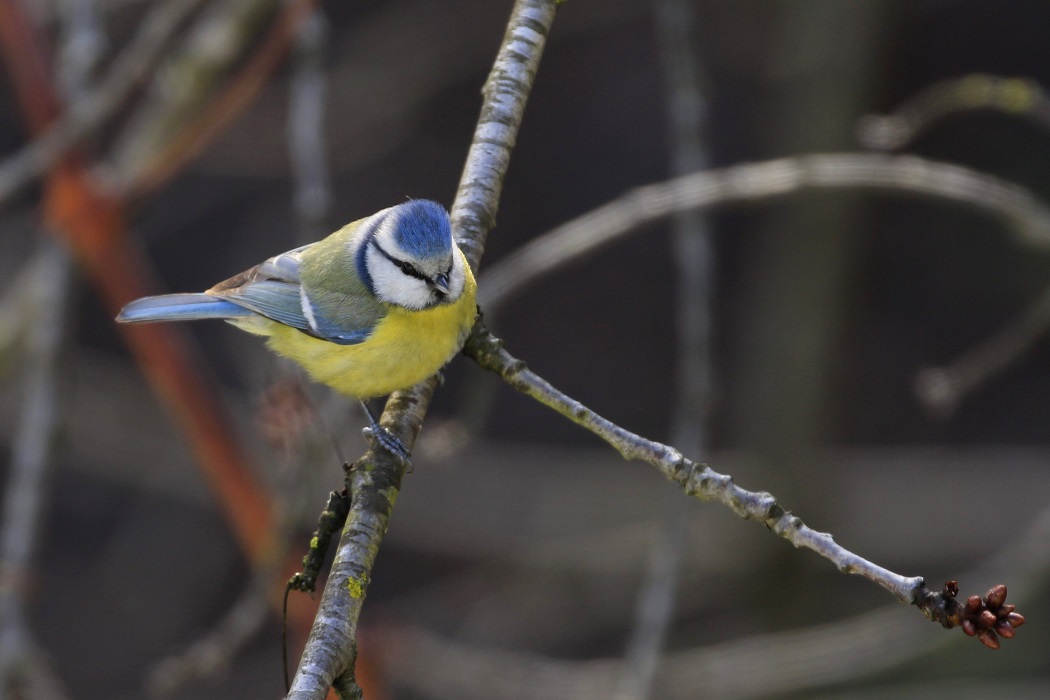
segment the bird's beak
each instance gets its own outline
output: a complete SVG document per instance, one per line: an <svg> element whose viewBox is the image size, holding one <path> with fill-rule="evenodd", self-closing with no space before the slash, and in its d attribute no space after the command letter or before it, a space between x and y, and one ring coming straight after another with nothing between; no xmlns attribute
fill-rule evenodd
<svg viewBox="0 0 1050 700"><path fill-rule="evenodd" d="M431 285L439 292L446 296L450 294L448 274L440 273L435 275L431 279Z"/></svg>

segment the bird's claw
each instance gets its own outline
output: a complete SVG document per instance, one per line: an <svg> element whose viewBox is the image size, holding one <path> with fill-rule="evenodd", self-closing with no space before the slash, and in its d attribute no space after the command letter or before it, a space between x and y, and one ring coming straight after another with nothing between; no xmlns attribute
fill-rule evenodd
<svg viewBox="0 0 1050 700"><path fill-rule="evenodd" d="M409 470L411 469L411 462L409 457L409 453L403 442L389 430L379 425L364 427L362 431L366 439L373 444L377 443L385 450L400 461L404 463Z"/></svg>

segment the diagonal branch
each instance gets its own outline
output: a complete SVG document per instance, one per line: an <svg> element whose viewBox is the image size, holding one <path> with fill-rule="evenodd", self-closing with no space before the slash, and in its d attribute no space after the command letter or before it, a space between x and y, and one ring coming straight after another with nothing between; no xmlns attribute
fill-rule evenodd
<svg viewBox="0 0 1050 700"><path fill-rule="evenodd" d="M399 491L405 465L393 463L384 455L368 454L347 477L353 500L311 633L288 697L297 700L321 700L333 686L342 698L360 697L361 691L353 677L356 654L357 626L374 561ZM481 112L452 211L453 231L473 268L478 267L487 233L493 225L504 178L525 107L555 13L556 0L516 0L501 46L484 89ZM411 449L438 381L433 377L411 389L393 394L381 421Z"/></svg>
<svg viewBox="0 0 1050 700"><path fill-rule="evenodd" d="M836 543L830 534L812 530L799 518L783 508L771 493L748 491L734 484L732 478L686 458L675 448L645 438L620 427L589 409L580 402L561 392L526 367L525 363L509 354L501 341L490 333L479 318L463 350L482 367L496 373L515 389L531 397L598 436L619 452L624 459L645 461L681 487L686 494L702 501L715 501L723 504L745 519L755 519L797 547L809 549L831 562L843 573L859 575L883 587L902 602L913 604L929 619L947 628L961 627L968 636L976 636L987 647L997 649L1000 643L997 635L1012 639L1016 627L1023 625L1025 621L1012 604L1005 604L1007 589L1002 583L990 589L985 596L968 595L965 605L958 600L957 581L947 581L939 592L928 589L922 577L908 577L895 573L856 554Z"/></svg>
<svg viewBox="0 0 1050 700"><path fill-rule="evenodd" d="M515 389L531 397L598 436L619 452L627 460L641 460L657 468L670 480L680 485L687 494L702 501L715 501L723 504L745 519L755 519L797 547L810 549L833 563L842 572L860 575L882 586L902 602L918 603L926 592L922 577L907 577L897 574L867 560L837 544L829 534L812 530L797 517L784 509L770 493L747 491L734 484L731 478L686 458L674 448L642 437L624 429L592 411L578 401L562 393L526 367L525 363L509 354L499 339L489 333L483 322L478 321L463 351L482 367L498 374Z"/></svg>

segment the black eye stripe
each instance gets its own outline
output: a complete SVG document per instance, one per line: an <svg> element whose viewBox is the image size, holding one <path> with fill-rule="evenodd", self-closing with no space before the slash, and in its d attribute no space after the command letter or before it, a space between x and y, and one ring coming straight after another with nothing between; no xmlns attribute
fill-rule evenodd
<svg viewBox="0 0 1050 700"><path fill-rule="evenodd" d="M402 261L390 254L379 245L377 240L373 237L369 241L381 254L405 274L414 277L428 283L428 278L413 265L406 261Z"/></svg>

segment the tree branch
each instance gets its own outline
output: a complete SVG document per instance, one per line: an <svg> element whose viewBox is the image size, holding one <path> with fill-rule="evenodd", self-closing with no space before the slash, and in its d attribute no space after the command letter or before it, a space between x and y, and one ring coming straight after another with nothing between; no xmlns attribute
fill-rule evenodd
<svg viewBox="0 0 1050 700"><path fill-rule="evenodd" d="M986 647L999 648L999 636L1012 639L1016 627L1023 625L1025 621L1012 604L1006 604L1006 585L996 585L983 596L969 595L965 604L957 601L958 587L956 581L947 581L940 591L928 590L922 577L905 577L869 561L837 544L830 534L812 530L799 518L783 508L770 493L748 491L735 485L730 477L686 458L675 448L641 437L614 424L553 387L504 350L502 341L491 334L479 318L465 346L463 352L484 368L496 373L515 389L531 397L592 432L617 450L627 460L638 459L658 468L668 479L678 484L688 495L703 501L718 501L744 518L757 520L798 548L808 548L831 562L842 572L859 575L883 587L903 602L914 604L927 618L947 628L961 627L968 636L977 636Z"/></svg>
<svg viewBox="0 0 1050 700"><path fill-rule="evenodd" d="M361 695L353 676L358 621L375 558L400 488L405 465L391 461L385 454L368 453L348 475L348 487L353 500L311 633L288 697L295 700L321 700L333 686L343 699ZM516 0L506 32L483 92L484 96L481 112L452 211L453 230L471 265L477 268L488 231L493 225L504 178L524 109L555 12L556 0ZM433 377L411 389L395 393L388 402L382 420L411 450L438 381Z"/></svg>
<svg viewBox="0 0 1050 700"><path fill-rule="evenodd" d="M488 231L495 225L499 197L523 115L526 101L538 68L539 60L554 16L556 0L518 0L494 66L483 89L484 101L451 213L453 228L459 243L472 267L478 269Z"/></svg>
<svg viewBox="0 0 1050 700"><path fill-rule="evenodd" d="M784 509L770 493L748 491L735 485L730 477L716 472L705 465L692 462L674 448L631 433L592 411L578 401L564 394L525 367L525 363L511 356L503 347L502 342L488 331L483 322L478 321L463 351L482 367L498 374L515 389L531 397L598 436L619 452L627 460L641 460L657 468L670 480L678 484L688 495L703 501L716 501L726 506L745 519L755 519L797 547L810 549L833 563L842 572L860 575L882 586L902 602L918 603L926 592L923 578L902 576L866 560L837 544L829 534L812 530L797 517Z"/></svg>

